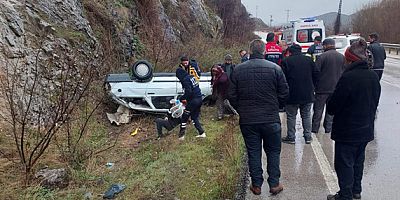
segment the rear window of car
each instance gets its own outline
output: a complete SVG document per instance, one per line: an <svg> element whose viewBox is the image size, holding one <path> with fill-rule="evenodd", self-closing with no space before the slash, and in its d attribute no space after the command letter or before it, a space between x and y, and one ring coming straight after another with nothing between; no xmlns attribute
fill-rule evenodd
<svg viewBox="0 0 400 200"><path fill-rule="evenodd" d="M301 29L297 31L297 42L302 43L306 43L313 42L315 37L318 36L322 36L322 29Z"/></svg>
<svg viewBox="0 0 400 200"><path fill-rule="evenodd" d="M338 49L342 49L349 45L348 40L345 38L334 38L335 44L335 48Z"/></svg>

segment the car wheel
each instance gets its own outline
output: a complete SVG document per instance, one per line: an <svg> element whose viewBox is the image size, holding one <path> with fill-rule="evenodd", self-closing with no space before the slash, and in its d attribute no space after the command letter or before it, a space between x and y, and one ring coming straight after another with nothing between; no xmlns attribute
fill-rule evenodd
<svg viewBox="0 0 400 200"><path fill-rule="evenodd" d="M151 79L153 76L153 69L152 64L145 60L141 60L136 62L135 62L132 67L132 72L133 78L141 82L145 82L151 80Z"/></svg>

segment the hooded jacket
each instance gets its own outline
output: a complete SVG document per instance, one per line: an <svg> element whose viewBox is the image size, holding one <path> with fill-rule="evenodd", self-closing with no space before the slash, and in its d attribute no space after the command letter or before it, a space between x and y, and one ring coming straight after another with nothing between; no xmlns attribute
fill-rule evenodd
<svg viewBox="0 0 400 200"><path fill-rule="evenodd" d="M345 71L337 84L336 88L327 104L327 111L330 115L334 115L331 139L340 142L368 142L374 139L374 126L375 116L381 92L381 88L377 74L368 68L367 60L359 60L347 66Z"/></svg>
<svg viewBox="0 0 400 200"><path fill-rule="evenodd" d="M213 79L213 83L212 85L213 89L213 93L217 95L223 97L221 98L226 99L227 89L228 91L229 85L229 81L228 76L223 70L221 67L216 67L218 68L213 69L213 74L215 74L215 78Z"/></svg>
<svg viewBox="0 0 400 200"><path fill-rule="evenodd" d="M179 98L181 100L185 100L189 101L195 98L201 98L202 96L201 91L199 87L199 84L194 77L188 74L185 70L181 68L177 68L176 73L176 77L178 78L182 85L182 87L184 91L184 95Z"/></svg>

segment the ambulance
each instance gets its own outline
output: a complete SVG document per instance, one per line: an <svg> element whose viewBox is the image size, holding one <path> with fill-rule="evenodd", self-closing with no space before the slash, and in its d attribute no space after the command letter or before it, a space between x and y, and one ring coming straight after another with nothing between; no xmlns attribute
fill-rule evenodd
<svg viewBox="0 0 400 200"><path fill-rule="evenodd" d="M318 36L321 36L323 41L325 38L325 28L324 23L322 20L318 20L314 18L303 18L301 19L296 21L292 21L290 25L286 26L283 27L282 34L282 40L285 40L289 46L295 43L295 44L299 44L302 48L302 53L306 53L309 47L314 44L314 38Z"/></svg>

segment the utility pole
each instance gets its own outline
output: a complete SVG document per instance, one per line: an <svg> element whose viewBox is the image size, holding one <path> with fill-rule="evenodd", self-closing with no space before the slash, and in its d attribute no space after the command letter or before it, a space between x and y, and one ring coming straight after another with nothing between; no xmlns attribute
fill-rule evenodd
<svg viewBox="0 0 400 200"><path fill-rule="evenodd" d="M274 16L270 15L270 27L272 27L273 18L272 17Z"/></svg>
<svg viewBox="0 0 400 200"><path fill-rule="evenodd" d="M342 2L342 1L343 0L340 0L339 5L338 13L334 27L335 36L336 35L340 33L341 19Z"/></svg>
<svg viewBox="0 0 400 200"><path fill-rule="evenodd" d="M287 13L287 23L289 23L289 21L290 11L292 10L288 9L284 11L288 12Z"/></svg>

